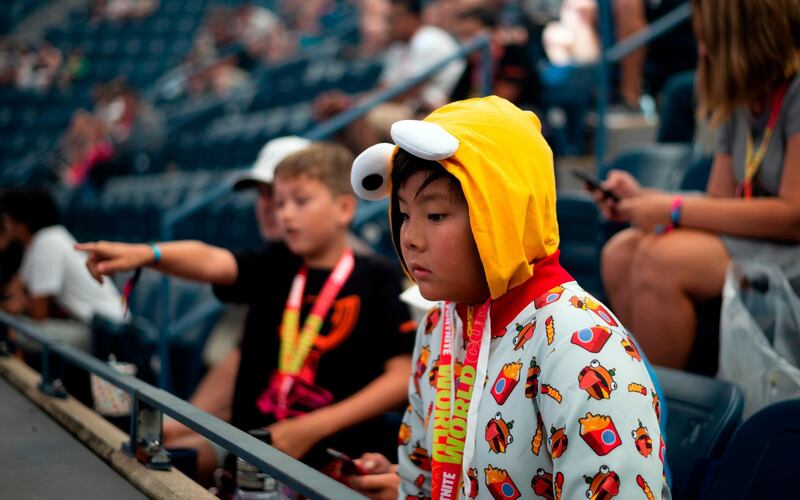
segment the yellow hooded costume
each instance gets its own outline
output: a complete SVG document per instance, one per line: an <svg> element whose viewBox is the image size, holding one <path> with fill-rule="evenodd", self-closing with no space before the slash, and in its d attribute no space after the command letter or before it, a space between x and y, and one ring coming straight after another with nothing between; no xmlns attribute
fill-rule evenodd
<svg viewBox="0 0 800 500"><path fill-rule="evenodd" d="M447 171L459 180L469 207L471 227L484 268L492 299L497 299L511 289L525 282L533 275L536 262L555 253L560 243L556 215L556 195L552 151L541 134L541 123L533 113L521 110L506 100L493 96L456 102L434 111L423 121L408 120L396 123L392 128L392 137L398 145L375 145L360 155L353 167L353 185L360 196L374 199L390 192L388 168L399 147L421 158L438 161ZM397 239L397 222L391 217L395 245L402 260ZM386 172L379 170L382 162ZM376 175L383 177L379 184Z"/></svg>

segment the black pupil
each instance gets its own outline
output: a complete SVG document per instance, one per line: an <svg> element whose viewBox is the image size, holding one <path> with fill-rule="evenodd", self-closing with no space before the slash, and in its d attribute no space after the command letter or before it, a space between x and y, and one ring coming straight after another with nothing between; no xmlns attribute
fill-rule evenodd
<svg viewBox="0 0 800 500"><path fill-rule="evenodd" d="M383 183L383 177L379 174L371 174L363 178L362 185L366 190L370 191L374 191L380 188Z"/></svg>

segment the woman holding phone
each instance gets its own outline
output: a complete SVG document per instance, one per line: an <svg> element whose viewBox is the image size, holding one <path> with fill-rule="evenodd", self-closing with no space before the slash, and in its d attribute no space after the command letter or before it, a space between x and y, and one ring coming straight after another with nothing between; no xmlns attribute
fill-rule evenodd
<svg viewBox="0 0 800 500"><path fill-rule="evenodd" d="M700 118L710 117L712 125L718 127L714 160L706 193L698 195L683 195L642 188L630 174L613 170L600 186L620 197L618 202L594 189L593 196L605 216L612 221L629 222L632 226L614 236L602 250L602 276L612 307L635 334L649 359L656 364L678 368L684 368L695 341L696 320L695 303L720 296L729 261L740 258L757 259L777 264L795 285L800 284L800 61L800 3L796 0L692 0L694 29L698 42L697 92Z"/></svg>

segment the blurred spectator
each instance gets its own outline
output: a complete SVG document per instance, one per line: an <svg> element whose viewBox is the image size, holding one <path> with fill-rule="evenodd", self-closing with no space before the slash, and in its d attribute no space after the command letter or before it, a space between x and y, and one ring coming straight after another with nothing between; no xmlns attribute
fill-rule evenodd
<svg viewBox="0 0 800 500"><path fill-rule="evenodd" d="M96 99L95 115L101 119L107 126L113 142L116 156L123 156L135 153L153 153L158 151L163 144L165 136L165 124L163 115L151 105L140 97L137 91L126 82L124 78L118 78L109 84L98 89Z"/></svg>
<svg viewBox="0 0 800 500"><path fill-rule="evenodd" d="M96 88L94 92L95 108L93 114L80 109L75 113L69 126L60 142L60 148L66 167L61 179L69 186L81 186L89 180L96 185L101 185L111 176L130 173L137 158L143 155L148 158L158 154L164 142L166 131L163 115L140 97L137 92L121 78Z"/></svg>
<svg viewBox="0 0 800 500"><path fill-rule="evenodd" d="M274 172L277 166L284 158L309 146L312 141L296 136L288 136L270 140L261 149L256 160L251 169L238 175L234 183L234 190L257 189L259 194L255 210L260 233L264 241L268 242L280 240L282 236L277 220L277 212L274 206L272 185L274 177Z"/></svg>
<svg viewBox="0 0 800 500"><path fill-rule="evenodd" d="M13 281L6 290L9 297L0 304L4 310L17 314L25 315L38 322L37 326L49 337L62 340L85 351L90 351L90 333L88 324L95 313L116 321L126 321L120 303L120 296L109 279L102 286L85 273L86 256L73 248L75 241L71 234L60 224L58 210L53 200L45 190L14 190L5 192L0 197L0 215L2 222L0 229L0 242L5 250L9 244L16 243L24 248L17 281ZM21 344L28 349L36 346Z"/></svg>
<svg viewBox="0 0 800 500"><path fill-rule="evenodd" d="M389 34L389 30L390 4L389 0L359 0L359 20L361 40L359 50L361 57L368 57L377 53L386 48L390 41Z"/></svg>
<svg viewBox="0 0 800 500"><path fill-rule="evenodd" d="M548 23L543 32L543 44L548 58L553 65L585 64L595 62L600 58L601 46L597 31L598 11L596 0L564 0L559 13L559 20Z"/></svg>
<svg viewBox="0 0 800 500"><path fill-rule="evenodd" d="M384 67L376 90L381 90L395 86L423 72L455 53L458 49L458 45L451 35L439 28L422 24L420 0L392 0L390 29L393 43L385 54ZM465 62L457 59L427 81L417 86L394 100L404 104L414 111L428 111L449 102L449 97L464 69ZM314 103L314 111L317 119L324 119L339 113L350 107L356 99L339 91L333 91L319 96Z"/></svg>
<svg viewBox="0 0 800 500"><path fill-rule="evenodd" d="M159 6L159 0L92 0L90 8L93 22L104 20L118 22L136 19L141 19L149 16L155 12Z"/></svg>
<svg viewBox="0 0 800 500"><path fill-rule="evenodd" d="M528 53L527 47L521 44L505 41L502 34L498 28L496 15L489 9L480 7L468 9L458 15L457 34L464 43L480 35L487 35L491 37L491 49L493 62L492 89L493 94L504 98L520 106L531 106L536 100L539 85L537 73ZM467 65L451 96L451 100L460 100L480 96L483 77L482 52L476 52L468 56Z"/></svg>
<svg viewBox="0 0 800 500"><path fill-rule="evenodd" d="M693 69L697 62L697 51L696 44L690 23L686 21L666 34L650 42L647 47L634 52L620 61L620 96L624 104L635 109L639 109L639 99L643 92L657 98L665 82L674 74ZM683 4L687 0L613 0L613 14L617 39L621 40L633 34Z"/></svg>
<svg viewBox="0 0 800 500"><path fill-rule="evenodd" d="M384 63L384 69L380 77L379 84L380 88L389 88L425 71L440 61L454 54L458 49L458 44L449 34L440 28L422 24L420 0L392 0L390 29L393 43L388 49ZM465 66L464 61L454 61L417 90L406 96L404 100L408 103L424 109L434 109L449 102L449 96Z"/></svg>
<svg viewBox="0 0 800 500"><path fill-rule="evenodd" d="M711 116L712 124L720 127L710 178L704 194L681 195L643 188L630 174L612 170L602 186L621 199L618 203L596 190L593 195L607 218L633 226L615 235L602 250L602 280L615 311L630 327L653 364L684 368L695 345L714 343L711 339L696 336L696 304L720 297L728 265L735 260L765 261L780 268L796 288L800 289L800 172L796 166L800 160L800 4L795 0L693 0L693 21L700 51L697 76L698 103L702 116Z"/></svg>
<svg viewBox="0 0 800 500"><path fill-rule="evenodd" d="M238 42L243 47L244 53L241 57L248 60L239 64L243 69L250 70L254 66L260 64L267 64L285 59L296 52L296 43L293 37L279 17L269 10L263 7L255 5L244 5L237 9L237 22L236 35Z"/></svg>
<svg viewBox="0 0 800 500"><path fill-rule="evenodd" d="M33 46L26 43L21 45L16 53L11 55L11 68L14 72L13 83L18 89L39 92L44 92L54 83L60 72L63 58L60 50L45 40L41 40Z"/></svg>
<svg viewBox="0 0 800 500"><path fill-rule="evenodd" d="M74 187L85 183L92 170L96 165L110 160L113 156L113 145L108 126L99 118L84 110L78 110L73 115L69 126L58 143L65 166L61 176L64 184Z"/></svg>

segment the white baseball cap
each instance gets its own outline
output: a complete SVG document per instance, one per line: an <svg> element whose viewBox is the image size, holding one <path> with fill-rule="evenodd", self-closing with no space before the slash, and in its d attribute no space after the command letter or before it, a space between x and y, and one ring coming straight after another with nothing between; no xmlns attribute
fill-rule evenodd
<svg viewBox="0 0 800 500"><path fill-rule="evenodd" d="M261 149L255 162L251 169L236 176L234 180L234 190L240 190L254 187L261 183L268 184L272 183L275 170L279 163L292 154L306 148L311 144L311 140L296 136L285 136L268 141Z"/></svg>

